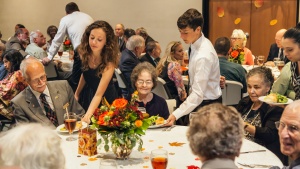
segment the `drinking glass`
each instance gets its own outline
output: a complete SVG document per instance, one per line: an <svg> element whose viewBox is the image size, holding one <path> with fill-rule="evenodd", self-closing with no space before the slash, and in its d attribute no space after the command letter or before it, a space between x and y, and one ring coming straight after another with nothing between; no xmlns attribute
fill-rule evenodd
<svg viewBox="0 0 300 169"><path fill-rule="evenodd" d="M138 107L138 110L142 112L142 113L146 113L146 109L143 107Z"/></svg>
<svg viewBox="0 0 300 169"><path fill-rule="evenodd" d="M277 61L277 67L279 71L281 71L285 64L284 61Z"/></svg>
<svg viewBox="0 0 300 169"><path fill-rule="evenodd" d="M65 113L64 116L64 121L65 127L69 132L69 134L70 136L65 140L70 141L78 140L72 136L71 135L73 132L76 127L77 117L78 116L74 113L70 112L69 113Z"/></svg>
<svg viewBox="0 0 300 169"><path fill-rule="evenodd" d="M110 159L103 159L100 161L100 165L99 169L117 169L117 165L116 160Z"/></svg>
<svg viewBox="0 0 300 169"><path fill-rule="evenodd" d="M159 149L155 149L157 150L152 150L150 155L152 167L154 169L165 169L167 168L168 158L168 152L167 150Z"/></svg>
<svg viewBox="0 0 300 169"><path fill-rule="evenodd" d="M188 67L189 61L189 57L187 53L188 52L184 52L183 61L186 67Z"/></svg>
<svg viewBox="0 0 300 169"><path fill-rule="evenodd" d="M260 55L259 57L258 55L257 63L259 66L263 66L264 62L264 56Z"/></svg>
<svg viewBox="0 0 300 169"><path fill-rule="evenodd" d="M274 60L274 65L277 66L277 62L280 61L280 58L279 59L278 57L274 58L273 62Z"/></svg>

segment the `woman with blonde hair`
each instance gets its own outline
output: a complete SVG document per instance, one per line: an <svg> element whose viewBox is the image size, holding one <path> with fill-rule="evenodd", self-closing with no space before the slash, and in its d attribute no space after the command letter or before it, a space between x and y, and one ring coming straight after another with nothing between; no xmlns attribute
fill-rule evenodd
<svg viewBox="0 0 300 169"><path fill-rule="evenodd" d="M117 92L113 83L112 79L114 72L115 67L118 65L118 56L119 50L116 37L114 34L114 31L110 24L105 21L96 21L88 26L85 31L82 38L81 43L78 49L82 62L82 68L83 72L81 75L80 79L75 95L77 101L83 88L87 85L85 89L84 95L81 95L80 102L82 106L86 111L83 121L89 123L90 119L93 114L95 109L99 106L103 96L111 104L117 97Z"/></svg>
<svg viewBox="0 0 300 169"><path fill-rule="evenodd" d="M184 101L187 96L187 95L184 84L182 78L182 72L180 64L178 61L183 59L184 53L183 47L181 43L178 41L173 41L168 44L164 55L161 59L157 66L156 71L157 71L157 75L166 81L166 84L168 88L173 99L176 99L177 103L177 107Z"/></svg>
<svg viewBox="0 0 300 169"><path fill-rule="evenodd" d="M247 38L246 34L240 29L234 29L231 36L231 42L232 46L230 50L231 52L234 49L240 48L244 50L244 61L241 63L244 65L254 65L254 61L251 50L245 47L246 46Z"/></svg>

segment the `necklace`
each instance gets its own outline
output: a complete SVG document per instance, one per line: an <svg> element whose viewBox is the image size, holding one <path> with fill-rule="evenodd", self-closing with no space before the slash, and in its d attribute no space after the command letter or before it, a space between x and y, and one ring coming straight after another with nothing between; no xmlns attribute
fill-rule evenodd
<svg viewBox="0 0 300 169"><path fill-rule="evenodd" d="M95 67L93 68L97 67L99 65L99 61L96 62L97 58L95 55L92 55L91 57L92 59L92 63L91 61L92 67Z"/></svg>

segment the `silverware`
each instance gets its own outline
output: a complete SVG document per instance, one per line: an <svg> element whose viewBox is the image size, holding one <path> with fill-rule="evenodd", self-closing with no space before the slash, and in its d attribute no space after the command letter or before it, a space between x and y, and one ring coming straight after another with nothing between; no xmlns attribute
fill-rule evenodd
<svg viewBox="0 0 300 169"><path fill-rule="evenodd" d="M245 167L254 168L269 168L273 167L273 165L269 165L257 164L246 164L237 162L238 164Z"/></svg>
<svg viewBox="0 0 300 169"><path fill-rule="evenodd" d="M169 131L173 128L177 126L174 125L167 128L165 128L161 131Z"/></svg>
<svg viewBox="0 0 300 169"><path fill-rule="evenodd" d="M259 152L265 152L267 150L252 150L254 151L250 151L240 152L240 154L252 153Z"/></svg>

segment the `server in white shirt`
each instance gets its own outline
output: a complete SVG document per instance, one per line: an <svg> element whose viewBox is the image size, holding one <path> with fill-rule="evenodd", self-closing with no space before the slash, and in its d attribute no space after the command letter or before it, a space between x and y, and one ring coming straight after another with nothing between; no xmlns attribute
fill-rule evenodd
<svg viewBox="0 0 300 169"><path fill-rule="evenodd" d="M50 49L49 47L49 52L48 57L44 58L42 62L44 63L42 64L48 64L53 58L57 53L61 44L63 43L65 37L66 35L70 39L75 51L74 58L74 62L71 80L70 86L71 85L73 89L76 89L81 73L81 62L79 56L79 55L76 50L79 45L80 45L82 36L87 26L93 23L93 19L87 14L79 11L79 9L76 3L72 2L71 2L66 5L65 10L67 15L62 18L59 25L58 31L53 40Z"/></svg>
<svg viewBox="0 0 300 169"><path fill-rule="evenodd" d="M210 41L205 37L202 32L203 24L204 20L202 14L195 9L189 9L181 16L179 18L177 22L181 37L186 44L191 44L189 51L190 51L189 60L189 94L186 100L181 104L179 108L172 113L167 120L166 126L170 126L177 120L181 117L190 113L194 111L200 107L216 102L222 102L222 94L220 86L220 71L218 57L214 48Z"/></svg>

